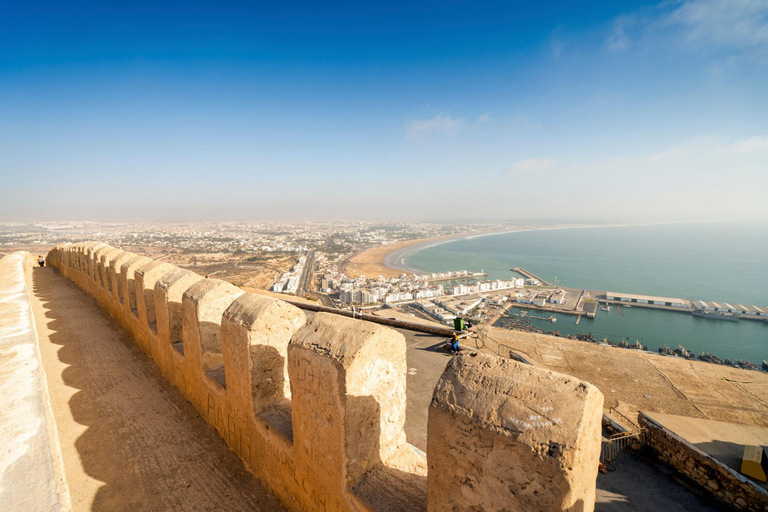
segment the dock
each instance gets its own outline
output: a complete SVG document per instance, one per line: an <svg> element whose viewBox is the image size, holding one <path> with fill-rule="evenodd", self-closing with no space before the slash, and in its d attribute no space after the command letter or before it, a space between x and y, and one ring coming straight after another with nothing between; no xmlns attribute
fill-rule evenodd
<svg viewBox="0 0 768 512"><path fill-rule="evenodd" d="M702 312L707 313L732 315L739 319L764 321L768 321L768 307L727 303L654 296L609 292L601 293L598 299L600 303L623 305L689 313Z"/></svg>
<svg viewBox="0 0 768 512"><path fill-rule="evenodd" d="M521 275L525 278L536 280L540 282L544 286L553 286L552 284L539 277L532 273L524 269L519 267L515 267L510 270Z"/></svg>
<svg viewBox="0 0 768 512"><path fill-rule="evenodd" d="M585 301L583 307L583 312L588 318L593 319L596 317L597 312L599 303L595 301Z"/></svg>

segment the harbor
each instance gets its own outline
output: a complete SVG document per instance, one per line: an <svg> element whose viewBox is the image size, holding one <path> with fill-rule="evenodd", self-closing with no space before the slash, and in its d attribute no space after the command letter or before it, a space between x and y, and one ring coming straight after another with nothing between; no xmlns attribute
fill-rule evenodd
<svg viewBox="0 0 768 512"><path fill-rule="evenodd" d="M497 327L551 335L629 349L652 351L671 356L697 359L713 363L755 370L759 369L768 351L768 346L741 344L742 337L764 339L768 333L768 308L748 305L687 299L675 297L645 295L545 286L535 274L519 267L514 270L526 278L526 287L508 291L508 302L487 308L485 318L476 321L485 321Z"/></svg>
<svg viewBox="0 0 768 512"><path fill-rule="evenodd" d="M625 304L633 306L670 310L693 314L700 317L721 320L737 320L741 319L763 321L768 320L768 307L697 300L693 300L678 298L607 292L603 292L603 296L598 299L602 302L614 304Z"/></svg>
<svg viewBox="0 0 768 512"><path fill-rule="evenodd" d="M737 329L747 336L766 335L766 326L756 322L739 323L715 321L669 311L638 308L621 308L621 315L616 306L609 312L601 311L597 319L553 313L554 322L537 310L535 314L516 305L511 308L492 325L497 327L534 333L552 335L580 341L622 348L647 351L666 355L755 370L759 368L768 352L765 347L744 346L739 340Z"/></svg>
<svg viewBox="0 0 768 512"><path fill-rule="evenodd" d="M518 267L511 269L526 279L526 290L536 291L535 299L527 300L520 297L520 293L516 294L516 301L520 307L595 318L599 309L606 311L605 305L612 305L666 310L689 314L702 318L717 320L736 321L741 319L768 322L768 306L748 305L659 296L556 287L523 268ZM537 303L536 298L544 298ZM553 300L553 296L559 297Z"/></svg>
<svg viewBox="0 0 768 512"><path fill-rule="evenodd" d="M526 282L524 289L508 290L502 302L496 293L489 295L489 303L480 315L487 324L505 308L524 308L544 317L555 314L557 323L530 320L532 324L546 331L559 331L562 335L592 333L597 340L607 339L617 344L627 337L631 345L637 340L655 353L661 346L676 348L681 345L691 352L713 354L721 359L746 360L760 366L768 357L768 323L761 313L768 304L768 289L763 285L768 267L765 257L768 239L755 235L757 229L764 233L765 224L734 223L730 224L660 225L590 229L571 229L505 234L470 240L459 240L419 251L407 258L410 267L425 272L444 271L453 268L485 269L491 279L509 279L510 270L522 269L529 279L537 279L540 283ZM607 299L608 292L686 299L690 305L677 307L640 298L637 302ZM696 301L716 303L725 311L743 305L737 320L701 313L694 315ZM539 293L550 293L559 303L537 297ZM559 289L567 292L563 301L555 292ZM609 303L613 311L600 310ZM541 286L542 281L560 286ZM517 302L518 292L526 303Z"/></svg>

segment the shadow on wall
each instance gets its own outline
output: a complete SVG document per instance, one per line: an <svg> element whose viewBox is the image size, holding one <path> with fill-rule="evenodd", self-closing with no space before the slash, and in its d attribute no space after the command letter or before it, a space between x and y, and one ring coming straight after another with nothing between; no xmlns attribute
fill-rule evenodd
<svg viewBox="0 0 768 512"><path fill-rule="evenodd" d="M375 459L372 465L375 469L365 474L351 490L365 500L375 511L427 510L426 476L404 471L390 466L384 465L380 459ZM349 407L353 417L359 419L371 419L351 427L371 432L369 439L376 440L380 439L380 420L381 414L379 403L371 396L355 396L349 398ZM378 454L380 450L377 441L375 446L371 447L370 452Z"/></svg>
<svg viewBox="0 0 768 512"><path fill-rule="evenodd" d="M243 468L241 462L221 441L215 431L167 381L123 330L99 307L94 299L83 294L52 267L33 269L33 293L41 302L45 317L41 326L50 331L49 340L56 348L56 357L65 366L60 376L66 386L77 390L67 404L53 404L62 409L56 416L66 464L80 466L93 481L72 489L74 508L99 511L136 510L189 510L207 508L218 502L243 510L279 510L283 507L260 482ZM67 453L69 439L73 440L75 453ZM76 424L64 420L68 408ZM49 385L58 378L49 373Z"/></svg>
<svg viewBox="0 0 768 512"><path fill-rule="evenodd" d="M58 253L66 275L95 297L97 302L126 326L139 346L156 362L164 375L179 386L182 392L252 470L267 480L275 473L281 481L271 487L283 489L283 499L289 502L299 495L312 508L358 508L353 503L360 498L326 477L326 468L311 463L326 447L312 446L312 438L305 436L301 449L294 449L293 416L287 377L286 351L292 332L304 323L294 323L303 314L297 309L282 302L257 296L241 297L242 292L223 282L211 280L183 289L198 290L180 302L180 292L173 296L170 274L179 272L178 268L128 257L108 246L86 243ZM230 349L224 347L221 320L222 312L228 307L236 312L241 307L250 308L245 316L231 319L236 331L229 337ZM182 343L174 342L173 332L177 331L179 305L184 313ZM363 465L370 470L383 461L367 452ZM362 438L380 437L378 428L353 431ZM345 456L330 445L331 458L343 463ZM411 505L425 501L425 477L421 476L421 500L411 500ZM124 260L119 271L109 272L110 264ZM128 301L119 301L120 288L128 290ZM268 345L282 338L282 350ZM376 404L374 422L383 421ZM250 434L254 427L267 430L255 436ZM232 367L227 369L225 362L227 349ZM353 451L358 443L346 443L346 449ZM238 322L245 322L245 331L237 331ZM286 321L295 327L285 332ZM252 446L262 435L261 446ZM242 411L241 402L251 404ZM107 282L110 278L116 282L110 287ZM350 466L359 465L362 461L356 460ZM318 392L325 393L322 383ZM286 473L280 476L280 465ZM359 480L361 473L353 478Z"/></svg>
<svg viewBox="0 0 768 512"><path fill-rule="evenodd" d="M153 262L99 243L62 244L49 253L49 259L125 328L137 344L225 441L249 469L294 510L362 510L371 506L379 510L425 510L428 496L432 508L504 508L514 501L547 508L592 509L600 445L601 394L594 387L566 376L475 353L454 357L437 385L430 409L428 447L432 469L427 477L426 456L405 442L405 341L401 333L380 325L318 311L309 322L300 310L280 300L244 293L226 282L198 276L165 263ZM140 438L142 429L151 428L164 407L153 406L126 374L128 404L110 372L102 372L94 379L96 393L108 415L121 413L112 401L120 402L134 418L133 445L120 455L152 460L164 468L164 445L148 446ZM87 371L94 372L87 359L98 355L124 364L135 350L124 347L120 357L90 341L80 346ZM518 473L538 475L537 463L549 472L547 477L558 486L539 485L536 496L528 496ZM554 444L568 449L546 452L542 458L528 457L511 469L503 456L513 447L519 453L535 453ZM89 443L105 454L114 440L106 435ZM121 303L116 296L119 281L137 300ZM182 309L182 351L172 333L178 330L177 303ZM182 428L170 435L174 442L182 435ZM113 278L112 294L105 280ZM82 422L95 420L86 412ZM529 430L521 436L520 424ZM544 416L529 417L537 410Z"/></svg>

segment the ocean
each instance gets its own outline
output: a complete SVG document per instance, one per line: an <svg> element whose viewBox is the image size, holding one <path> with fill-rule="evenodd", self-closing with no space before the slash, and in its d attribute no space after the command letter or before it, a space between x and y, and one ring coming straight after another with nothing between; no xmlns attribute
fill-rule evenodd
<svg viewBox="0 0 768 512"><path fill-rule="evenodd" d="M390 255L385 263L391 267L426 272L457 270L485 271L491 279L504 279L514 275L512 268L521 267L550 282L557 282L564 287L727 302L768 307L768 221L740 221L551 229L535 230L469 237L417 245ZM689 314L633 307L607 313L600 310L595 320L583 318L578 326L573 316L559 315L557 323L542 322L538 327L567 334L590 332L598 339L638 341L655 351L660 345L676 348L680 345L695 353L708 352L722 358L749 360L759 366L762 360L768 360L768 323L746 320L731 322L693 317Z"/></svg>

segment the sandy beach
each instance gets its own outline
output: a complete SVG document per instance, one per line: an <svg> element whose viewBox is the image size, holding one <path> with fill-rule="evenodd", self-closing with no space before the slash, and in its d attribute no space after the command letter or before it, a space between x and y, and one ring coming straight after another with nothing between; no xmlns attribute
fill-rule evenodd
<svg viewBox="0 0 768 512"><path fill-rule="evenodd" d="M390 268L385 265L385 260L389 254L424 243L454 238L462 235L445 235L445 236L417 239L392 244L388 244L372 248L355 255L347 260L342 266L342 271L348 276L354 278L364 275L368 277L375 277L381 275L388 278L397 277L404 273L412 273Z"/></svg>
<svg viewBox="0 0 768 512"><path fill-rule="evenodd" d="M497 235L515 232L588 228L615 227L626 226L631 224L566 224L562 225L510 228L499 230L469 232L410 240L403 242L383 245L366 250L351 257L342 266L342 271L348 276L354 278L364 275L369 278L374 278L380 275L387 278L398 277L404 273L409 274L418 273L413 269L409 268L405 263L405 258L422 249L460 239Z"/></svg>
<svg viewBox="0 0 768 512"><path fill-rule="evenodd" d="M525 231L531 228L522 228L516 229L507 229L496 231L485 231L469 232L432 237L411 240L403 242L383 245L366 250L349 258L342 266L342 271L348 276L354 278L364 275L372 279L380 275L387 278L398 277L404 273L409 274L416 273L403 264L402 260L405 256L429 246L469 237L493 235L517 231Z"/></svg>

